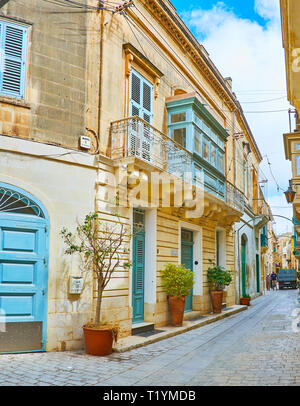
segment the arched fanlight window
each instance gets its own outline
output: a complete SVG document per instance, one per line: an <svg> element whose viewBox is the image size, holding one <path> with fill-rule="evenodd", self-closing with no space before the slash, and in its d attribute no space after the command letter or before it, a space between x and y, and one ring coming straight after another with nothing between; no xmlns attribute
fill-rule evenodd
<svg viewBox="0 0 300 406"><path fill-rule="evenodd" d="M32 215L44 218L43 212L40 208L34 201L20 193L11 189L6 187L0 186L0 213L14 213Z"/></svg>

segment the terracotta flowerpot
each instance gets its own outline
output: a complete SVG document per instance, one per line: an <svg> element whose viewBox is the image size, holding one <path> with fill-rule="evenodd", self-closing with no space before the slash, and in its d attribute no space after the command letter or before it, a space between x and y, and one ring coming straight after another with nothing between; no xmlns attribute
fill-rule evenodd
<svg viewBox="0 0 300 406"><path fill-rule="evenodd" d="M223 293L223 291L221 290L214 290L212 291L211 292L211 296L213 313L221 313L222 309Z"/></svg>
<svg viewBox="0 0 300 406"><path fill-rule="evenodd" d="M182 326L185 304L185 296L177 297L169 296L169 302L171 318L171 322L172 326Z"/></svg>
<svg viewBox="0 0 300 406"><path fill-rule="evenodd" d="M96 329L90 328L83 326L84 335L85 341L86 352L91 355L103 356L108 355L112 353L113 333L111 329Z"/></svg>
<svg viewBox="0 0 300 406"><path fill-rule="evenodd" d="M250 306L250 298L242 297L240 299L240 303L241 305L245 305Z"/></svg>

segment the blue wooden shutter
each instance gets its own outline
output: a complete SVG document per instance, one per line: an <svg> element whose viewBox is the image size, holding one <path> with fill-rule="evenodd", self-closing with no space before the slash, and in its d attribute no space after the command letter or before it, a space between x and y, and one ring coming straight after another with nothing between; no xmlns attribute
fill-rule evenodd
<svg viewBox="0 0 300 406"><path fill-rule="evenodd" d="M153 110L153 86L142 76L134 70L132 68L130 78L130 116L138 116L150 124L152 124ZM133 155L141 158L147 161L151 161L151 130L149 126L138 121L134 120L133 122L132 129L130 136L129 146L130 150L129 155Z"/></svg>
<svg viewBox="0 0 300 406"><path fill-rule="evenodd" d="M142 76L132 69L130 81L131 85L130 98L130 116L138 116L146 121L151 124L152 123L153 109L153 86Z"/></svg>
<svg viewBox="0 0 300 406"><path fill-rule="evenodd" d="M2 67L1 72L1 93L7 95L20 98L24 98L24 88L25 74L26 54L27 28L13 24L8 23L1 21L1 63Z"/></svg>

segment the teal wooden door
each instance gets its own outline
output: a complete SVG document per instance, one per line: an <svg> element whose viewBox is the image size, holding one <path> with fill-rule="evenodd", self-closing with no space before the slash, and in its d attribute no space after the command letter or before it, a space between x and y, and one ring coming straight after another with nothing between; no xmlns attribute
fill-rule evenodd
<svg viewBox="0 0 300 406"><path fill-rule="evenodd" d="M193 232L185 230L182 230L181 235L181 264L185 266L186 268L191 270L193 273ZM185 312L192 311L193 303L193 291L192 289L190 295L186 297L185 308Z"/></svg>
<svg viewBox="0 0 300 406"><path fill-rule="evenodd" d="M246 246L245 242L242 242L241 247L241 257L242 283L242 295L244 296L246 293Z"/></svg>
<svg viewBox="0 0 300 406"><path fill-rule="evenodd" d="M133 304L133 318L132 322L136 323L144 321L144 279L145 257L145 232L139 232L138 234L134 235L133 240L133 294L132 298Z"/></svg>
<svg viewBox="0 0 300 406"><path fill-rule="evenodd" d="M259 256L260 255L256 254L256 269L257 285L257 292L260 292L260 273L259 260Z"/></svg>
<svg viewBox="0 0 300 406"><path fill-rule="evenodd" d="M45 219L28 215L8 214L0 214L0 309L5 317L6 327L0 341L0 352L40 351L45 349L45 320L47 301L46 297L47 285L47 251L46 247L47 229Z"/></svg>

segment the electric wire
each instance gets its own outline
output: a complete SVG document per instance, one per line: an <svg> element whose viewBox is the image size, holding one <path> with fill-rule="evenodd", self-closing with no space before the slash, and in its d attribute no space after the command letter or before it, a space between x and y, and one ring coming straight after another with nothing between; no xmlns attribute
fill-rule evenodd
<svg viewBox="0 0 300 406"><path fill-rule="evenodd" d="M280 97L266 100L256 101L250 101L244 102L246 101L242 101L239 103L246 104L254 104L265 103L279 100L284 99L286 99L286 96L284 96Z"/></svg>

